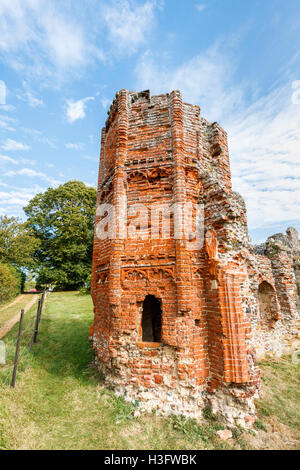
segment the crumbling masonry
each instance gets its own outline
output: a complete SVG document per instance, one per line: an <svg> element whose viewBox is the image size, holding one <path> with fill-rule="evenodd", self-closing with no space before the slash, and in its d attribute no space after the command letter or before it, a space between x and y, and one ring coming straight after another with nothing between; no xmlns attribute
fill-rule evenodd
<svg viewBox="0 0 300 470"><path fill-rule="evenodd" d="M98 365L108 383L127 399L138 403L141 410L200 417L204 407L208 405L222 416L228 425L250 426L255 420L254 400L260 388L260 371L256 360L267 353L281 355L297 348L297 287L300 283L300 243L295 229L289 229L286 235L277 235L268 239L265 245L253 248L249 240L245 205L241 196L232 190L229 158L226 133L217 123L210 123L200 116L200 107L182 102L180 91L151 97L148 90L138 93L120 90L109 111L106 125L102 131L97 208L110 203L114 208L118 229L113 236L105 238L95 235L92 277L92 293L95 317L90 333ZM136 215L132 214L125 220L125 210L140 202L150 209L153 203L182 205L188 203L202 205L204 218L204 242L196 250L192 237L175 237L173 227L168 238L150 237L149 232L154 221L136 227L144 236L139 238L121 237L119 230L121 224L132 224ZM104 221L108 213L99 210L96 219L96 226Z"/></svg>

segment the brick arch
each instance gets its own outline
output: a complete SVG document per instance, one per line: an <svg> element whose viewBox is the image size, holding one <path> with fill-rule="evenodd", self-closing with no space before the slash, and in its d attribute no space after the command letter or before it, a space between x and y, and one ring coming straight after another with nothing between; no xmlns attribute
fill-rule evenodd
<svg viewBox="0 0 300 470"><path fill-rule="evenodd" d="M259 288L260 287L258 286L264 282L268 283L276 291L275 284L272 272L264 272L258 274L257 284L257 288Z"/></svg>
<svg viewBox="0 0 300 470"><path fill-rule="evenodd" d="M136 184L148 182L147 173L146 171L142 171L136 170L127 174L127 180L126 182L128 186L128 189Z"/></svg>
<svg viewBox="0 0 300 470"><path fill-rule="evenodd" d="M264 280L258 285L258 298L259 312L260 316L259 323L262 328L269 329L274 327L276 321L280 319L280 311L277 297L276 292L272 284Z"/></svg>
<svg viewBox="0 0 300 470"><path fill-rule="evenodd" d="M176 316L174 313L176 308L175 289L174 283L170 281L165 283L162 285L152 285L146 286L142 289L138 289L135 293L135 307L133 307L135 322L135 327L137 334L137 339L140 344L141 340L141 326L143 306L143 302L148 295L153 296L160 301L162 316L161 344L172 346L176 346L176 336L174 333L176 329ZM132 296L134 290L130 289L130 295ZM166 293L168 293L167 299L166 297Z"/></svg>

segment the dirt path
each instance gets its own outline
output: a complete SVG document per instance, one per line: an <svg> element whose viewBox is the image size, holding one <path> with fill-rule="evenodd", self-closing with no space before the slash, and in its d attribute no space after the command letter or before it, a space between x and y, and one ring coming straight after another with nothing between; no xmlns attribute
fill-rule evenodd
<svg viewBox="0 0 300 470"><path fill-rule="evenodd" d="M19 320L20 318L20 313L16 315L10 320L6 323L4 325L0 330L0 339L2 339L13 327ZM27 313L28 311L34 304L38 299L40 297L37 295L30 300L24 308L24 313ZM15 302L18 298L19 301L22 296L19 296L10 306L15 303Z"/></svg>
<svg viewBox="0 0 300 470"><path fill-rule="evenodd" d="M6 305L1 307L0 310L1 311L2 311L12 306L19 301L23 299L24 296L25 298L24 294L17 296L11 303L10 303Z"/></svg>

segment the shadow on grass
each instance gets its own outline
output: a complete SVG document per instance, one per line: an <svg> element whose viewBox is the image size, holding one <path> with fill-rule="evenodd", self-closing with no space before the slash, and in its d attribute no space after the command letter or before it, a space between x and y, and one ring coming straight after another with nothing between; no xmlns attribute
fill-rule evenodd
<svg viewBox="0 0 300 470"><path fill-rule="evenodd" d="M41 319L37 341L30 354L29 348L36 312L36 308L31 309L25 317L21 346L23 352L18 369L18 374L24 371L29 364L36 369L40 368L50 374L59 378L73 377L82 382L91 382L92 376L96 376L96 369L91 366L93 358L93 352L88 339L88 331L93 319L93 312L91 300L88 296L80 296L75 293L52 294L46 303ZM17 324L6 337L7 351L7 361L6 370L12 369L16 341L18 330Z"/></svg>
<svg viewBox="0 0 300 470"><path fill-rule="evenodd" d="M93 352L88 339L88 334L90 325L93 320L92 305L86 305L85 299L75 294L70 297L70 302L62 306L55 302L49 303L43 316L37 344L34 347L34 360L39 362L40 364L47 372L60 377L65 377L72 376L81 381L90 381L92 375L95 375L95 370L91 366L93 358Z"/></svg>

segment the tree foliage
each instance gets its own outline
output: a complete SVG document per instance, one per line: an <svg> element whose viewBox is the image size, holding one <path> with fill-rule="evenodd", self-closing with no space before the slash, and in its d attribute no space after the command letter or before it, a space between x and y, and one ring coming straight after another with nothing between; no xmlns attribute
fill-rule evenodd
<svg viewBox="0 0 300 470"><path fill-rule="evenodd" d="M8 301L15 296L20 293L23 280L22 278L22 274L17 268L13 266L8 264L0 263L0 304L4 303Z"/></svg>
<svg viewBox="0 0 300 470"><path fill-rule="evenodd" d="M35 263L33 255L38 248L40 243L38 239L34 235L31 229L14 217L0 216L0 262L11 264L20 268L33 267Z"/></svg>
<svg viewBox="0 0 300 470"><path fill-rule="evenodd" d="M40 264L38 271L38 285L49 283L55 283L62 289L78 289L83 285L91 270L96 199L96 190L78 181L70 181L56 188L50 188L46 191L35 196L24 209L28 217L27 225L33 232L36 238L40 239L40 246L36 252L36 256Z"/></svg>

